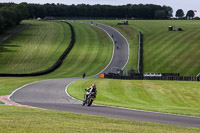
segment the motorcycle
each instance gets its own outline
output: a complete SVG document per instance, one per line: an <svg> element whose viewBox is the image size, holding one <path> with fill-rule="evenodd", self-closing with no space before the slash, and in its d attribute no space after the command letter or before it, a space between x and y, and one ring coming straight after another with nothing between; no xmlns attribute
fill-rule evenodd
<svg viewBox="0 0 200 133"><path fill-rule="evenodd" d="M96 97L96 94L93 92L91 92L86 98L86 95L82 105L83 107L86 103L87 106L91 106ZM90 92L86 89L84 89L88 92Z"/></svg>

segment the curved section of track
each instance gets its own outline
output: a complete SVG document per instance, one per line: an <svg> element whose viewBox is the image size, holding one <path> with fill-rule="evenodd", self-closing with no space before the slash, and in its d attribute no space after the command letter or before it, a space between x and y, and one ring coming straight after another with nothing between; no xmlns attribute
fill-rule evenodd
<svg viewBox="0 0 200 133"><path fill-rule="evenodd" d="M46 109L57 110L71 112L80 113L84 113L92 115L103 116L126 119L131 120L144 121L160 123L166 124L183 126L188 127L195 127L200 128L200 118L196 117L191 117L178 115L174 115L144 111L135 110L119 108L115 107L110 107L97 105L93 105L90 107L81 106L82 102L72 98L66 94L65 89L68 85L74 81L82 79L80 78L68 78L66 79L55 79L37 82L30 84L18 89L11 94L10 99L15 102L21 104ZM128 60L128 45L126 40L119 32L112 28L108 26L100 24L95 25L102 29L106 31L109 36L113 39L114 45L114 50L112 59L109 64L101 73L107 72L111 72L113 68L122 69L126 64ZM99 73L97 75L92 77L99 77Z"/></svg>

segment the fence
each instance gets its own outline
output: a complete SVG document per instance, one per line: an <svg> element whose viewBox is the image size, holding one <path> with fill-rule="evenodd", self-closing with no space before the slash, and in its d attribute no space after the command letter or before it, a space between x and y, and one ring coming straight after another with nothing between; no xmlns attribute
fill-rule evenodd
<svg viewBox="0 0 200 133"><path fill-rule="evenodd" d="M138 62L137 69L138 73L142 73L143 71L143 36L141 32L139 32L139 39L138 52Z"/></svg>
<svg viewBox="0 0 200 133"><path fill-rule="evenodd" d="M145 76L142 74L136 73L129 76L122 76L118 74L112 73L107 73L109 74L104 74L104 78L120 79L131 80L166 80L181 81L200 81L200 77L188 76L179 76L179 74L175 74L169 73L170 74L165 73L164 75L166 76Z"/></svg>

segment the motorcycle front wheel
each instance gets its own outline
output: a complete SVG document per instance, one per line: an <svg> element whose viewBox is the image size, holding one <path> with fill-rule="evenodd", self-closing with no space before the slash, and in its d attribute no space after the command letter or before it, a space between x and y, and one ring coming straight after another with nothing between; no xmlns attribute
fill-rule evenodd
<svg viewBox="0 0 200 133"><path fill-rule="evenodd" d="M82 105L83 107L85 104L85 102L83 102Z"/></svg>
<svg viewBox="0 0 200 133"><path fill-rule="evenodd" d="M89 104L88 102L88 106L91 106L93 102L93 100L90 100Z"/></svg>

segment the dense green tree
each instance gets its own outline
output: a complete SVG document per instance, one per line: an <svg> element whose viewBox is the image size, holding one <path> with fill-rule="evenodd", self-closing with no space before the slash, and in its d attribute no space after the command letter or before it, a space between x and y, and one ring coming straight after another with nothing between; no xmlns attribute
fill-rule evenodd
<svg viewBox="0 0 200 133"><path fill-rule="evenodd" d="M13 5L17 5L15 3L11 2L9 3L0 3L0 8L3 7L8 7Z"/></svg>
<svg viewBox="0 0 200 133"><path fill-rule="evenodd" d="M22 3L16 6L18 7L15 8L18 8L16 9L20 11L22 16L20 17L23 19L27 19L29 17L28 6L27 8L27 3Z"/></svg>
<svg viewBox="0 0 200 133"><path fill-rule="evenodd" d="M5 20L3 16L1 14L0 17L0 32L1 34L5 26Z"/></svg>
<svg viewBox="0 0 200 133"><path fill-rule="evenodd" d="M29 13L29 18L39 18L37 17L43 18L48 15L47 14L47 13L44 5L36 4L29 4L27 5Z"/></svg>
<svg viewBox="0 0 200 133"><path fill-rule="evenodd" d="M2 7L0 10L0 15L2 15L4 17L5 21L5 27L14 26L16 24L17 18L17 13L14 11L15 10L10 7Z"/></svg>
<svg viewBox="0 0 200 133"><path fill-rule="evenodd" d="M176 15L175 16L179 18L183 18L184 16L185 15L183 10L182 9L178 9L176 12Z"/></svg>
<svg viewBox="0 0 200 133"><path fill-rule="evenodd" d="M167 14L165 10L157 10L155 13L155 19L166 19L167 18Z"/></svg>
<svg viewBox="0 0 200 133"><path fill-rule="evenodd" d="M169 6L163 6L163 8L166 12L167 16L167 18L169 18L173 17L173 9Z"/></svg>
<svg viewBox="0 0 200 133"><path fill-rule="evenodd" d="M5 4L0 4L0 29L2 32L5 28L13 26L20 23L23 19L25 19L29 17L29 12L27 7L27 3L16 4L12 3L3 3Z"/></svg>
<svg viewBox="0 0 200 133"><path fill-rule="evenodd" d="M28 9L26 4L18 4L20 5L15 5L13 8L14 12L15 11L17 15L16 18L17 16L16 20L16 24L19 24L23 19L27 19L29 16L29 14Z"/></svg>
<svg viewBox="0 0 200 133"><path fill-rule="evenodd" d="M189 10L186 15L186 18L189 19L193 19L193 18L195 15L193 10Z"/></svg>

